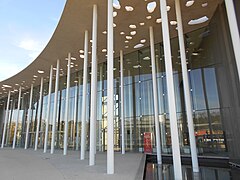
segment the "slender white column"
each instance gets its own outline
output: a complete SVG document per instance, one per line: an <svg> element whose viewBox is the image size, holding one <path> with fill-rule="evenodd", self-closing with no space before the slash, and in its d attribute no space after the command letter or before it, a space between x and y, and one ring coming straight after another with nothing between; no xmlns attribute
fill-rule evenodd
<svg viewBox="0 0 240 180"><path fill-rule="evenodd" d="M150 39L150 44L151 54L152 72L153 90L153 96L154 106L154 110L155 128L155 132L157 151L157 162L158 164L162 164L161 149L160 138L159 121L159 115L158 96L157 81L156 76L156 72L155 55L154 40L154 36L153 27L151 26L149 27Z"/></svg>
<svg viewBox="0 0 240 180"><path fill-rule="evenodd" d="M77 121L77 116L78 110L77 112L78 102L78 82L76 82L75 86L75 90L74 105L74 124L72 134L73 132L73 144L76 144L74 143L75 141L75 132L76 130L75 129Z"/></svg>
<svg viewBox="0 0 240 180"><path fill-rule="evenodd" d="M107 143L107 174L114 174L114 75L113 70L114 66L113 51L113 45L114 47L113 40L113 8L112 3L113 5L113 0L108 0L108 28L107 33L108 31L107 44L107 93L107 108L108 112L107 123L107 136L108 134Z"/></svg>
<svg viewBox="0 0 240 180"><path fill-rule="evenodd" d="M76 125L76 145L75 150L78 150L79 148L79 127L80 129L79 124L79 119L78 115L77 113ZM82 83L82 79L81 75L79 75L78 87L78 91L77 95L79 99L79 90ZM78 109L80 109L79 104L78 103L77 109L78 107L76 114L77 112L78 114Z"/></svg>
<svg viewBox="0 0 240 180"><path fill-rule="evenodd" d="M174 85L173 76L172 63L171 52L171 48L169 30L168 18L166 0L160 0L160 7L162 22L163 42L164 46L165 66L166 72L167 88L168 102L169 112L170 122L171 138L172 144L173 160L174 172L174 176L176 180L181 180L182 178L182 172L180 155L179 138L177 124L176 108L175 99Z"/></svg>
<svg viewBox="0 0 240 180"><path fill-rule="evenodd" d="M120 73L121 89L121 139L122 145L121 143L122 147L122 154L125 154L125 125L124 110L124 81L123 77L124 79L123 64L123 52L124 51L120 50Z"/></svg>
<svg viewBox="0 0 240 180"><path fill-rule="evenodd" d="M187 66L186 62L186 58L185 47L183 30L182 19L181 11L180 2L179 0L175 0L176 15L177 19L178 29L179 42L181 59L182 74L183 78L184 91L185 103L187 115L188 126L190 143L192 163L193 172L199 172L199 168L197 154L196 142L195 138L194 129L193 119L192 112L192 106L190 97L190 93L189 80Z"/></svg>
<svg viewBox="0 0 240 180"><path fill-rule="evenodd" d="M227 13L228 21L230 29L230 32L232 40L234 52L237 66L239 79L240 81L240 49L239 51L240 45L240 36L238 26L234 4L233 0L225 0L226 9Z"/></svg>
<svg viewBox="0 0 240 180"><path fill-rule="evenodd" d="M19 90L18 105L17 114L15 127L14 136L12 149L15 149L16 142L17 132L18 126L19 114L21 103L21 87L20 85Z"/></svg>
<svg viewBox="0 0 240 180"><path fill-rule="evenodd" d="M29 103L28 115L27 120L27 127L26 131L25 144L25 149L27 149L28 143L29 130L30 126L30 122L32 117L31 118L32 114L32 106L33 92L33 84L31 84L30 96Z"/></svg>
<svg viewBox="0 0 240 180"><path fill-rule="evenodd" d="M68 53L68 57L67 74L67 84L66 91L65 108L65 118L64 135L64 140L63 155L67 155L68 138L68 127L69 111L69 103L70 87L70 81L71 65L71 53Z"/></svg>
<svg viewBox="0 0 240 180"><path fill-rule="evenodd" d="M130 140L129 138L130 142L130 151L134 150L133 149L133 130L132 121L131 117L133 116L133 101L131 81L131 75L130 70L128 70L129 84L128 82L129 86L128 84L129 93L128 91L129 97L128 99L129 103L128 101L129 105L129 113L130 111L129 116L130 114L129 122Z"/></svg>
<svg viewBox="0 0 240 180"><path fill-rule="evenodd" d="M41 115L42 104L43 92L43 77L41 77L40 93L39 104L38 114L36 131L35 142L35 146L34 150L36 151L38 146L38 141L39 133L40 123L41 119L40 121Z"/></svg>
<svg viewBox="0 0 240 180"><path fill-rule="evenodd" d="M53 67L51 64L50 71L49 87L48 96L48 102L47 111L47 115L45 125L45 132L44 147L44 151L42 152L46 153L48 144L47 141L48 143L48 132L49 126L50 116L51 100L52 83Z"/></svg>
<svg viewBox="0 0 240 180"><path fill-rule="evenodd" d="M102 94L103 86L103 66L100 66L99 70L100 74L99 83L99 88L101 92L99 97L98 112L99 113L101 114L101 119L100 119L98 124L99 124L98 138L99 142L98 141L99 147L99 151L102 151L102 126L103 122L102 115L102 99L103 95L102 97L103 92Z"/></svg>
<svg viewBox="0 0 240 180"><path fill-rule="evenodd" d="M54 103L53 115L52 128L52 132L51 147L51 154L55 153L54 152L55 140L55 134L56 124L57 114L58 100L58 96L59 80L59 60L57 60L56 74L55 85Z"/></svg>
<svg viewBox="0 0 240 180"><path fill-rule="evenodd" d="M86 140L86 122L87 114L86 110L87 104L86 105L87 93L87 88L88 70L88 31L85 31L84 49L84 58L83 75L83 83L82 106L82 115L81 119L82 123L81 138L81 160L84 160L85 158Z"/></svg>
<svg viewBox="0 0 240 180"><path fill-rule="evenodd" d="M96 130L97 106L97 6L95 3L93 6L93 18L92 37L92 57L91 84L91 99L90 118L90 143L89 160L89 164L90 166L95 165L95 160L96 140Z"/></svg>
<svg viewBox="0 0 240 180"><path fill-rule="evenodd" d="M3 148L4 147L5 137L7 125L8 119L9 108L10 102L11 91L9 90L8 96L6 109L5 116L4 127L2 137L2 141L1 148Z"/></svg>

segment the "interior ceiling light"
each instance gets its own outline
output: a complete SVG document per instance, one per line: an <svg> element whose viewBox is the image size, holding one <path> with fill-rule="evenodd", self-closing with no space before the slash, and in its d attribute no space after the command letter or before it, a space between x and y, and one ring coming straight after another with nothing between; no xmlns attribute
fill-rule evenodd
<svg viewBox="0 0 240 180"><path fill-rule="evenodd" d="M81 58L83 59L85 56L81 54L80 57Z"/></svg>
<svg viewBox="0 0 240 180"><path fill-rule="evenodd" d="M177 25L177 21L170 21L170 24L173 25Z"/></svg>
<svg viewBox="0 0 240 180"><path fill-rule="evenodd" d="M34 79L35 78L39 77L37 75L33 75Z"/></svg>
<svg viewBox="0 0 240 180"><path fill-rule="evenodd" d="M187 6L185 7L189 7L193 5L194 4L194 0L188 0L185 5Z"/></svg>
<svg viewBox="0 0 240 180"><path fill-rule="evenodd" d="M169 6L167 6L167 11L170 11L171 7Z"/></svg>
<svg viewBox="0 0 240 180"><path fill-rule="evenodd" d="M146 19L151 19L152 17L151 16L147 16Z"/></svg>
<svg viewBox="0 0 240 180"><path fill-rule="evenodd" d="M117 12L115 10L113 13L113 17L116 17L117 16Z"/></svg>
<svg viewBox="0 0 240 180"><path fill-rule="evenodd" d="M157 4L155 3L157 2L151 2L147 4L147 10L149 13L153 13L155 9Z"/></svg>
<svg viewBox="0 0 240 180"><path fill-rule="evenodd" d="M120 35L124 35L126 33L122 31L121 33L120 31Z"/></svg>
<svg viewBox="0 0 240 180"><path fill-rule="evenodd" d="M131 6L125 6L126 11L130 12L134 10L135 9Z"/></svg>
<svg viewBox="0 0 240 180"><path fill-rule="evenodd" d="M147 60L145 61L150 60L150 57L147 56L143 58L143 60Z"/></svg>
<svg viewBox="0 0 240 180"><path fill-rule="evenodd" d="M114 0L113 3L113 7L116 9L120 9L121 7L121 6L118 0Z"/></svg>
<svg viewBox="0 0 240 180"><path fill-rule="evenodd" d="M14 84L17 86L19 86L19 84Z"/></svg>
<svg viewBox="0 0 240 180"><path fill-rule="evenodd" d="M101 33L106 34L107 34L107 31L104 31Z"/></svg>
<svg viewBox="0 0 240 180"><path fill-rule="evenodd" d="M42 70L38 70L39 75L40 74L43 74L45 72Z"/></svg>
<svg viewBox="0 0 240 180"><path fill-rule="evenodd" d="M156 18L156 23L161 23L162 21L161 17L160 19L159 17L157 20Z"/></svg>
<svg viewBox="0 0 240 180"><path fill-rule="evenodd" d="M80 53L84 53L84 50L79 50Z"/></svg>
<svg viewBox="0 0 240 180"><path fill-rule="evenodd" d="M102 49L102 52L107 52L107 49Z"/></svg>
<svg viewBox="0 0 240 180"><path fill-rule="evenodd" d="M146 41L146 39L144 39L140 40L141 43L145 43Z"/></svg>
<svg viewBox="0 0 240 180"><path fill-rule="evenodd" d="M203 17L196 19L191 20L187 23L190 25L194 25L203 23L207 21L208 21L209 18L207 16L203 16Z"/></svg>
<svg viewBox="0 0 240 180"><path fill-rule="evenodd" d="M76 58L75 57L71 57L71 60L76 60Z"/></svg>
<svg viewBox="0 0 240 180"><path fill-rule="evenodd" d="M126 49L130 47L129 46L125 46Z"/></svg>
<svg viewBox="0 0 240 180"><path fill-rule="evenodd" d="M129 43L130 42L126 40L125 43Z"/></svg>
<svg viewBox="0 0 240 180"><path fill-rule="evenodd" d="M130 36L126 36L126 39L131 40L133 38Z"/></svg>
<svg viewBox="0 0 240 180"><path fill-rule="evenodd" d="M130 34L134 36L134 34L135 36L137 32L135 31L131 31Z"/></svg>
<svg viewBox="0 0 240 180"><path fill-rule="evenodd" d="M136 29L136 25L132 24L128 26L130 27L128 28L135 29Z"/></svg>
<svg viewBox="0 0 240 180"><path fill-rule="evenodd" d="M4 84L5 85L1 85L5 88L12 88L12 86Z"/></svg>
<svg viewBox="0 0 240 180"><path fill-rule="evenodd" d="M146 23L142 22L138 24L140 24L140 26L146 25L144 24Z"/></svg>
<svg viewBox="0 0 240 180"><path fill-rule="evenodd" d="M113 23L113 27L116 27L116 25L117 24Z"/></svg>
<svg viewBox="0 0 240 180"><path fill-rule="evenodd" d="M135 49L140 48L144 46L144 44L140 44L142 43L135 45L134 47Z"/></svg>
<svg viewBox="0 0 240 180"><path fill-rule="evenodd" d="M208 5L207 1L206 3L204 3L203 2L202 7L207 7Z"/></svg>

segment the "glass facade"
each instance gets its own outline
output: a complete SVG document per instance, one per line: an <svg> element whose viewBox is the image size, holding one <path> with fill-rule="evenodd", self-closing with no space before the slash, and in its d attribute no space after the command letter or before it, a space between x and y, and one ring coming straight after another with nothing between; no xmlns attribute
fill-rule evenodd
<svg viewBox="0 0 240 180"><path fill-rule="evenodd" d="M239 97L238 93L239 87L239 83L237 73L226 16L224 5L219 5L216 10L213 17L208 24L196 30L189 32L184 35L186 48L188 71L190 81L190 87L195 135L199 155L205 155L228 156L234 159L240 159L240 153L236 151L240 144L235 142L240 135L236 128L240 126L240 122L235 122L235 118L239 116ZM143 152L144 142L144 133L149 132L153 134L153 142L154 152L156 152L155 145L155 141L152 76L151 71L151 61L150 48L146 47L131 53L124 55L124 79L125 141L126 151ZM48 91L48 79L44 79L42 107L40 107L39 96L40 86L34 87L33 94L33 102L31 114L28 114L29 98L29 90L24 90L21 100L21 107L18 122L17 142L16 147L23 147L25 142L27 116L31 117L28 146L33 148L35 143L37 121L40 120L38 148L43 148L46 122ZM156 43L155 48L156 57L159 113L159 120L162 150L164 154L172 154L169 117L169 113L167 93L165 61L162 43ZM171 38L174 84L177 112L178 128L181 151L182 154L190 154L190 150L189 137L184 98L181 62L178 41L178 37ZM69 102L68 131L68 149L79 149L80 144L82 104L82 76L83 72L79 71L71 74L71 82ZM107 146L107 63L98 64L97 120L96 131L97 138L96 142L98 151L105 151ZM55 147L61 149L63 148L64 127L66 122L65 116L66 88L66 76L61 72L59 85L58 97L56 126ZM114 92L114 136L115 150L119 152L121 148L120 141L121 134L120 107L120 79L119 58L115 58L114 63L115 67ZM10 105L10 109L7 127L6 142L8 146L12 145L14 130L17 120L17 93L11 97ZM50 148L52 134L54 95L55 82L53 81L51 96L51 102L48 141L48 148ZM89 148L90 87L90 74L88 74L87 101L87 148ZM6 99L2 99L0 111L0 116L2 124L1 129L2 130L5 115ZM76 105L78 111L74 111Z"/></svg>

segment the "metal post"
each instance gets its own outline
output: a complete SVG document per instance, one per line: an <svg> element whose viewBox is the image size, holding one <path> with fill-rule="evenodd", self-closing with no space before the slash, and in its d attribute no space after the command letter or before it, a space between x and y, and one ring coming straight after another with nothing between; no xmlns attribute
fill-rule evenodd
<svg viewBox="0 0 240 180"><path fill-rule="evenodd" d="M103 92L102 94L103 90L102 92L103 88L103 65L101 65L99 69L100 76L99 79L99 88L101 92L99 97L98 112L99 113L101 114L101 120L100 118L98 122L99 126L98 137L99 143L98 141L99 147L99 151L102 151L102 126L103 122L102 109L102 99L103 95L102 97Z"/></svg>
<svg viewBox="0 0 240 180"><path fill-rule="evenodd" d="M185 46L184 41L182 19L181 11L180 2L179 0L175 0L176 13L178 28L179 44L180 48L181 62L182 71L184 90L185 104L186 108L188 125L189 135L192 160L192 166L193 172L199 172L199 168L197 154L196 142L195 137L193 120L192 111L192 107L190 95L189 80L187 67L186 60Z"/></svg>
<svg viewBox="0 0 240 180"><path fill-rule="evenodd" d="M107 33L108 31L107 42L107 107L108 111L107 124L107 132L108 136L107 141L107 174L114 174L114 75L113 70L114 66L113 51L113 45L114 47L113 40L113 8L112 3L113 5L113 0L108 0L108 16L107 14L108 20L108 28Z"/></svg>
<svg viewBox="0 0 240 180"><path fill-rule="evenodd" d="M125 125L124 110L124 81L123 77L124 79L123 64L123 52L124 51L120 50L120 72L121 88L121 139L122 145L121 143L122 147L122 154L125 154Z"/></svg>
<svg viewBox="0 0 240 180"><path fill-rule="evenodd" d="M174 85L173 74L172 66L171 49L168 19L167 9L166 0L160 0L160 7L162 22L163 42L164 46L165 64L166 73L167 87L168 102L169 112L170 122L171 138L172 144L173 160L174 172L174 176L176 180L181 180L182 178L182 169L180 155L179 138L177 124L176 108L175 99Z"/></svg>
<svg viewBox="0 0 240 180"><path fill-rule="evenodd" d="M28 113L27 122L26 136L25 139L25 149L27 149L28 145L28 139L29 133L30 123L32 116L31 118L32 110L32 106L33 92L33 84L31 84L30 96L29 105Z"/></svg>
<svg viewBox="0 0 240 180"><path fill-rule="evenodd" d="M235 57L236 62L238 71L239 81L240 79L240 50L239 52L240 44L240 36L238 26L234 4L233 0L225 0L226 9L227 13L228 21L230 29L230 32L232 40L233 46Z"/></svg>
<svg viewBox="0 0 240 180"><path fill-rule="evenodd" d="M5 116L4 127L2 137L1 149L2 148L4 147L5 137L7 125L8 119L9 108L10 102L11 91L9 90L8 96L6 109Z"/></svg>
<svg viewBox="0 0 240 180"><path fill-rule="evenodd" d="M51 147L51 154L55 153L54 152L55 140L55 134L56 124L57 114L58 100L58 96L59 80L59 68L60 64L58 59L57 61L56 73L55 86L54 101L53 117L52 132Z"/></svg>
<svg viewBox="0 0 240 180"><path fill-rule="evenodd" d="M40 123L41 119L40 121L41 115L42 104L43 92L43 77L41 77L40 93L38 112L37 125L36 131L35 142L35 146L34 150L36 151L37 150L38 142L39 131L40 125Z"/></svg>
<svg viewBox="0 0 240 180"><path fill-rule="evenodd" d="M86 105L87 92L87 88L88 70L88 31L85 31L84 49L84 59L83 76L83 83L82 106L82 115L81 119L82 123L81 138L81 160L83 160L85 159L86 135L86 120L87 114L86 109L87 103Z"/></svg>
<svg viewBox="0 0 240 180"><path fill-rule="evenodd" d="M19 118L19 114L21 103L21 87L20 85L19 90L18 104L17 115L15 127L14 136L13 142L12 149L15 149L17 135L18 123Z"/></svg>
<svg viewBox="0 0 240 180"><path fill-rule="evenodd" d="M75 89L74 105L74 119L73 134L73 146L75 143L74 144L75 140L75 134L76 128L75 130L77 121L77 116L78 110L77 112L78 102L78 82L76 82Z"/></svg>
<svg viewBox="0 0 240 180"><path fill-rule="evenodd" d="M161 149L160 138L159 121L159 117L158 94L156 73L155 54L154 39L154 35L153 28L152 26L149 27L150 39L150 43L151 55L152 73L153 88L153 92L154 110L155 128L156 145L157 149L157 162L158 164L162 164Z"/></svg>
<svg viewBox="0 0 240 180"><path fill-rule="evenodd" d="M80 120L79 122L79 116L78 115L80 114L77 114L76 125L76 146L75 150L78 150L79 148L79 127L80 129L79 124ZM79 77L78 86L78 92L77 95L79 99L79 90L82 83L82 77L80 73ZM77 111L78 111L79 107L80 108L78 103L77 107ZM77 113L79 112L77 112L75 112Z"/></svg>
<svg viewBox="0 0 240 180"><path fill-rule="evenodd" d="M47 115L45 125L45 132L44 147L44 151L42 152L46 153L48 144L48 132L49 126L50 116L51 100L52 83L53 70L53 67L51 64L50 71L49 87L48 96L48 102L47 111Z"/></svg>
<svg viewBox="0 0 240 180"><path fill-rule="evenodd" d="M64 140L63 155L67 155L68 138L68 127L69 111L69 102L70 88L70 84L71 62L71 53L68 53L68 57L67 74L67 84L66 91L65 108L65 116L64 120L65 118L64 134Z"/></svg>
<svg viewBox="0 0 240 180"><path fill-rule="evenodd" d="M92 37L92 61L91 80L91 95L90 122L90 141L89 160L89 164L90 166L95 165L95 160L96 140L96 130L97 106L97 6L95 3L93 6L93 18Z"/></svg>

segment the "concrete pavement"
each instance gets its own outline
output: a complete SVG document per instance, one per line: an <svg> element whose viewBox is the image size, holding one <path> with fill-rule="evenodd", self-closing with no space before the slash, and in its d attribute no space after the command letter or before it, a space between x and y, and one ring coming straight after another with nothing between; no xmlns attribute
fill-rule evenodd
<svg viewBox="0 0 240 180"><path fill-rule="evenodd" d="M115 153L115 174L111 175L106 175L106 153L97 153L96 158L96 166L88 166L88 159L81 161L79 158L79 151L69 151L67 156L62 156L62 151L58 150L55 154L52 155L48 153L44 154L42 149L35 151L32 149L25 150L23 149L17 149L13 150L9 148L0 149L0 179L3 180L94 180L133 180L142 179L143 175L144 165L144 155L139 153L126 153L124 156L119 153Z"/></svg>

